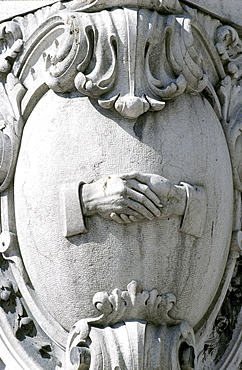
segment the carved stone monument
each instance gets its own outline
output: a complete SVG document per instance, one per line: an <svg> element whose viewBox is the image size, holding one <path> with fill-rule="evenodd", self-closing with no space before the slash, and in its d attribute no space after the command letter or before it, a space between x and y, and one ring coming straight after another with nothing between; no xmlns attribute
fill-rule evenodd
<svg viewBox="0 0 242 370"><path fill-rule="evenodd" d="M221 13L214 14L209 3L204 9L200 1L156 0L75 0L57 2L16 16L0 23L0 163L1 223L0 248L1 277L0 304L0 354L6 370L98 370L242 370L242 269L241 248L242 134L242 54L241 25L232 14L227 24Z"/></svg>

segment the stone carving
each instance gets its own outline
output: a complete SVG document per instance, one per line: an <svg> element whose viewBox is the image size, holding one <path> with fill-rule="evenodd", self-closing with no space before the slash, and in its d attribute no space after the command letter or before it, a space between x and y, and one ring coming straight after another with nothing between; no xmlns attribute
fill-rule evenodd
<svg viewBox="0 0 242 370"><path fill-rule="evenodd" d="M35 336L36 334L36 329L33 320L29 317L28 317L26 312L23 307L21 303L20 303L17 311L17 315L16 324L14 329L15 335L19 340L25 340L23 339L27 336Z"/></svg>
<svg viewBox="0 0 242 370"><path fill-rule="evenodd" d="M9 342L16 340L16 352L22 354L34 350L23 363L13 355L12 367L30 369L123 369L201 370L207 366L227 366L236 357L228 356L224 348L219 355L213 347L219 346L222 330L223 305L241 252L241 40L236 29L176 0L150 1L127 0L110 2L79 0L59 3L2 24L0 28L0 69L1 87L0 126L1 154L0 180L2 233L1 238L2 287L0 321L12 329L6 333ZM236 318L230 338L231 348L238 352L240 338L236 331L240 324L241 303L237 303Z"/></svg>
<svg viewBox="0 0 242 370"><path fill-rule="evenodd" d="M90 184L83 184L79 192L81 200L83 214L86 216L92 216L97 214L105 219L111 220L121 224L141 221L145 219L152 220L156 217L166 218L172 215L177 215L184 216L179 230L198 237L202 234L206 214L205 211L205 197L204 190L200 187L182 183L178 186L173 184L168 180L158 175L152 174L130 173L128 174L112 175ZM78 219L77 229L74 228L76 214L73 210L73 200L77 191L77 187L75 183L73 187L68 183L62 190L64 201L65 228L64 233L65 236L72 236L79 233L87 231L82 217L82 222ZM199 225L194 215L200 210L199 221ZM79 209L79 201L77 203Z"/></svg>
<svg viewBox="0 0 242 370"><path fill-rule="evenodd" d="M1 291L0 295L1 303L1 307L5 310L10 310L15 303L14 302L14 295L13 284L11 280L7 279L2 279L0 284L1 286Z"/></svg>
<svg viewBox="0 0 242 370"><path fill-rule="evenodd" d="M143 320L158 325L174 325L180 323L180 321L169 317L168 313L172 308L176 301L176 297L171 292L163 295L159 294L155 289L150 292L142 290L141 286L135 281L131 281L127 287L128 290L122 292L118 289L114 290L110 296L108 296L107 292L97 292L93 298L93 305L103 314L99 319L95 319L95 323L100 323L102 326L113 325L120 322L134 319Z"/></svg>
<svg viewBox="0 0 242 370"><path fill-rule="evenodd" d="M0 48L1 52L0 65L0 74L2 80L5 76L9 73L14 62L22 48L23 43L22 38L22 33L20 28L17 23L13 22L9 22L0 26Z"/></svg>
<svg viewBox="0 0 242 370"><path fill-rule="evenodd" d="M203 367L207 368L215 363L217 367L222 367L226 368L227 364L222 362L221 359L226 351L229 353L231 352L230 342L232 341L233 333L236 326L240 332L241 324L241 256L237 261L232 280L229 288L227 292L226 297L220 310L218 317L216 318L212 332L208 339L205 341L203 350L199 356L199 362L201 362ZM238 345L240 338L236 339Z"/></svg>
<svg viewBox="0 0 242 370"><path fill-rule="evenodd" d="M202 68L202 57L198 54L193 46L192 34L186 31L191 27L189 17L161 16L155 12L144 10L135 11L131 9L124 8L108 12L104 11L85 16L77 14L69 16L65 21L68 26L57 46L56 54L47 57L46 63L49 74L47 81L48 86L58 92L66 92L75 88L85 95L97 98L100 106L106 109L115 108L120 114L129 119L135 119L149 110L159 111L164 108L164 100L175 98L184 92L200 92L206 87L207 81L206 76ZM126 28L125 37L121 32L124 27ZM104 53L103 42L106 46ZM100 98L105 95L105 100Z"/></svg>
<svg viewBox="0 0 242 370"><path fill-rule="evenodd" d="M0 234L0 251L5 259L15 263L15 264L27 283L29 282L28 279L26 272L24 268L20 253L19 252L17 237L16 235L7 231L5 231Z"/></svg>
<svg viewBox="0 0 242 370"><path fill-rule="evenodd" d="M84 367L94 369L99 367L110 368L118 367L125 369L147 369L162 364L163 368L177 368L178 361L182 369L190 369L194 367L194 337L192 329L187 322L170 318L169 313L175 303L176 299L172 292L161 296L155 289L150 292L144 291L136 281L132 281L127 287L127 291L114 290L110 296L105 292L97 293L93 299L94 306L103 314L95 319L87 319L81 320L71 329L67 345L67 368L72 370ZM162 348L162 344L155 346L154 353L151 354L154 338L170 348ZM103 341L107 344L98 345ZM108 342L113 337L112 344ZM127 336L125 344L123 339ZM177 359L175 352L179 354Z"/></svg>
<svg viewBox="0 0 242 370"><path fill-rule="evenodd" d="M242 44L237 32L235 29L229 26L222 26L218 28L216 38L217 43L216 44L216 48L223 64L224 63L227 74L232 76L235 79L241 79L241 73L240 69L241 59Z"/></svg>

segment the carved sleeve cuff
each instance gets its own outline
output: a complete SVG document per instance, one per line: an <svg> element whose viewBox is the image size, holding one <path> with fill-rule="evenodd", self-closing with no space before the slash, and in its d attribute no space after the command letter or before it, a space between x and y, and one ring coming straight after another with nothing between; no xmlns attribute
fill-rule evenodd
<svg viewBox="0 0 242 370"><path fill-rule="evenodd" d="M201 186L191 185L183 182L178 185L185 187L187 197L186 200L186 205L185 212L182 219L180 230L181 231L196 237L201 237L203 232L206 219L206 197L204 189Z"/></svg>
<svg viewBox="0 0 242 370"><path fill-rule="evenodd" d="M78 182L72 182L74 183L69 183L61 185L60 196L60 204L62 224L63 233L65 237L70 237L78 234L87 232L85 225L79 197L79 188L82 183Z"/></svg>

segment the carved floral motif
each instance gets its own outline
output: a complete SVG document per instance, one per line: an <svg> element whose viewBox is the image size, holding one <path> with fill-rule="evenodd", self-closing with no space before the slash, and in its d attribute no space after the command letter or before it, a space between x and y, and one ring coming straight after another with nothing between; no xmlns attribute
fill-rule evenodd
<svg viewBox="0 0 242 370"><path fill-rule="evenodd" d="M68 26L60 41L57 45L57 51L46 59L46 64L49 77L45 80L49 87L58 92L67 92L75 88L83 94L97 99L100 106L106 109L114 108L123 116L130 119L134 119L149 110L159 111L165 107L165 101L176 97L184 92L193 93L201 92L207 86L207 79L202 64L202 57L195 49L191 29L190 18L185 16L162 16L157 13L142 9L138 11L124 8L110 11L102 11L96 14L75 14L67 16L65 22ZM104 50L103 44L107 45Z"/></svg>
<svg viewBox="0 0 242 370"><path fill-rule="evenodd" d="M221 85L218 91L218 95L220 99L222 107L222 123L227 140L232 159L233 173L234 177L235 185L238 190L242 191L242 179L241 156L241 146L242 114L241 102L242 94L241 87L239 83L234 84L229 75L221 83Z"/></svg>
<svg viewBox="0 0 242 370"><path fill-rule="evenodd" d="M98 292L93 298L93 303L97 310L101 312L102 316L99 322L103 325L113 325L119 322L126 321L130 319L135 319L142 320L159 325L172 325L180 323L180 320L176 320L171 318L168 313L176 302L176 298L173 293L159 294L157 290L155 289L149 292L147 291L143 291L140 285L135 281L131 281L127 287L127 291L122 291L116 288L109 296L107 292Z"/></svg>
<svg viewBox="0 0 242 370"><path fill-rule="evenodd" d="M242 74L242 69L241 65L242 61L242 43L237 32L233 27L229 26L223 26L218 28L216 35L216 48L219 55L221 59L227 73L236 79L240 79Z"/></svg>
<svg viewBox="0 0 242 370"><path fill-rule="evenodd" d="M67 344L66 361L68 370L93 369L102 366L109 369L113 361L111 357L116 358L115 362L120 368L137 369L144 370L150 368L152 362L151 349L149 349L149 336L152 332L152 337L158 335L160 343L157 347L155 356L160 357L159 364L162 365L162 369L167 369L169 365L172 370L192 370L194 367L194 337L192 329L187 322L180 320L175 320L170 317L168 313L172 308L176 300L173 293L161 294L155 289L149 292L142 290L142 287L135 281L131 281L127 287L127 291L123 291L116 289L109 295L105 292L98 292L93 298L93 305L103 314L97 318L83 319L76 323L71 330L69 335ZM125 354L130 352L132 353L133 360L128 366L125 358ZM96 342L106 338L106 346L103 342L99 349ZM112 348L109 347L107 338L113 337L113 341ZM124 332L129 338L128 343L123 344ZM111 355L110 351L114 351L115 355Z"/></svg>
<svg viewBox="0 0 242 370"><path fill-rule="evenodd" d="M22 49L23 42L21 29L17 23L13 21L13 22L4 23L0 25L0 52L1 50L0 59L0 79L3 80L10 71L15 60Z"/></svg>
<svg viewBox="0 0 242 370"><path fill-rule="evenodd" d="M233 28L229 26L223 26L218 28L216 38L216 47L223 64L228 75L221 81L221 85L218 91L218 95L221 105L221 114L222 118L221 120L226 137L227 137L228 145L232 159L234 179L236 188L242 191L242 180L241 157L241 144L242 116L241 100L242 96L241 86L242 68L242 42L238 35L237 31Z"/></svg>
<svg viewBox="0 0 242 370"><path fill-rule="evenodd" d="M158 111L163 109L167 101L184 93L193 94L203 93L211 103L220 120L225 133L231 156L235 186L237 190L242 191L241 143L242 117L241 108L242 42L236 30L230 26L224 26L219 22L181 5L178 1L151 1L138 1L124 0L122 9L112 9L113 6L120 6L120 2L115 0L109 7L104 1L88 1L82 0L39 13L38 23L32 28L31 16L23 17L18 21L3 23L0 27L0 77L2 82L0 115L1 127L0 137L2 144L0 180L2 184L0 191L6 190L11 182L17 157L24 124L36 103L49 88L62 93L76 91L97 101L102 109L111 109L129 120L135 120L141 115L149 111ZM89 334L98 328L132 320L143 320L152 325L157 325L162 333L163 327L169 327L177 341L185 339L183 348L179 349L181 370L192 369L194 365L193 340L193 333L188 324L180 320L174 320L169 314L176 300L172 293L161 294L157 291L144 291L135 281L128 285L127 291L114 290L109 296L106 292L97 293L93 301L96 308L102 314L98 318L81 320L73 327L68 340L67 352L70 369L78 369L90 366ZM28 281L22 262L15 233L3 231L1 235L1 252L5 259L16 265L27 285ZM16 323L16 336L20 339L31 334L36 329L32 320L23 309L19 314ZM0 302L4 311L8 311L9 303L15 308L14 285L8 278L1 281ZM36 346L42 357L50 358L51 344L43 343ZM213 331L212 341L217 341L224 321L220 319L217 331ZM238 217L240 201L235 213L237 231L240 227ZM142 326L137 325L137 332L144 330ZM211 29L203 31L209 23ZM21 28L25 26L27 22L25 34Z"/></svg>

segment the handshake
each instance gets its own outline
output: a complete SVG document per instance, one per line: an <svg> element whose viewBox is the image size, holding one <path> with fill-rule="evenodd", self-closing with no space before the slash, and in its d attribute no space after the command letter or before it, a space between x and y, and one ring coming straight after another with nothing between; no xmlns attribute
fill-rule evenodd
<svg viewBox="0 0 242 370"><path fill-rule="evenodd" d="M154 174L143 174L136 171L131 173L107 176L89 184L83 184L80 188L80 197L83 214L87 216L99 215L106 219L112 220L121 224L126 224L140 221L145 219L150 220L157 218L165 218L174 215L183 215L186 207L186 190L184 186L180 185L174 185L167 179L161 176Z"/></svg>

